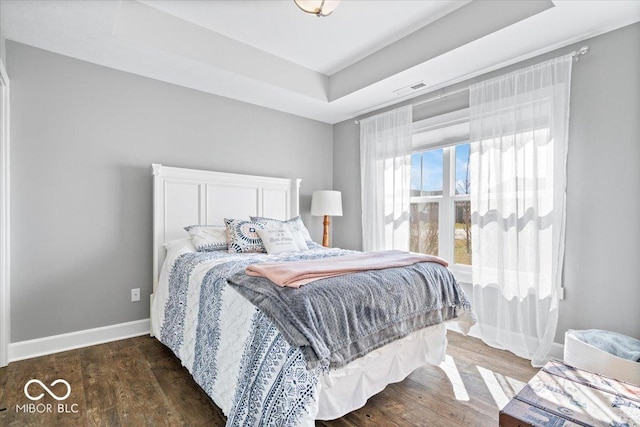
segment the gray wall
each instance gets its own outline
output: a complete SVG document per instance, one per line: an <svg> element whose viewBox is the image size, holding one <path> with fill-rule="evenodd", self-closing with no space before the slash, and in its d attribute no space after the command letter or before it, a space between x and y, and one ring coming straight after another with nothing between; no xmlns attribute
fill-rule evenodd
<svg viewBox="0 0 640 427"><path fill-rule="evenodd" d="M629 26L448 88L445 92L500 74L570 52L586 44L591 47L590 53L574 66L572 78L570 132L568 162L566 250L564 280L566 299L561 302L559 324L555 341L562 343L565 330L595 328L611 330L640 338L640 261L640 155L640 23ZM334 245L347 248L362 249L359 150L359 127L349 120L334 126L334 189L343 191L346 215L334 220ZM415 121L468 106L467 94L463 94L413 108Z"/></svg>
<svg viewBox="0 0 640 427"><path fill-rule="evenodd" d="M11 206L12 226L11 342L15 342L79 330L147 318L152 281L152 161L172 166L302 179L301 210L314 238L319 239L322 227L320 218L309 216L311 191L332 188L332 126L326 124L129 74L12 42L7 42L8 70L11 82L12 182ZM142 302L130 303L130 288L141 288Z"/></svg>
<svg viewBox="0 0 640 427"><path fill-rule="evenodd" d="M311 191L332 188L343 192L344 216L332 218L333 246L361 249L361 216L359 150L359 127L351 120L332 126L109 69L11 42L7 42L7 65L12 87L12 213L12 342L146 318L151 284L151 185L150 163L242 173L302 178L301 211L316 241L320 237L321 219L308 216ZM640 215L640 86L640 23L592 39L474 79L480 80L574 50L585 43L593 50L574 67L572 86L565 277L566 299L561 302L557 343L566 329L600 328L617 331L640 338L640 283L640 227L637 219ZM468 103L465 93L414 108L416 120L465 107ZM141 287L143 296L140 303L128 302L132 287ZM470 84L466 81L447 90Z"/></svg>
<svg viewBox="0 0 640 427"><path fill-rule="evenodd" d="M2 63L6 65L6 46L4 34L1 24L1 19L3 11L2 12L3 7L3 3L4 2L0 1L0 59Z"/></svg>

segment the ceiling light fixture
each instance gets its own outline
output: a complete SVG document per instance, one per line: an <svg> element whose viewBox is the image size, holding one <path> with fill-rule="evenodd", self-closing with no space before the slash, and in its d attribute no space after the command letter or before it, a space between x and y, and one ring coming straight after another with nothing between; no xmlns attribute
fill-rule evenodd
<svg viewBox="0 0 640 427"><path fill-rule="evenodd" d="M323 16L322 17L330 15L338 6L341 0L294 0L295 4L304 12L314 14L319 17Z"/></svg>

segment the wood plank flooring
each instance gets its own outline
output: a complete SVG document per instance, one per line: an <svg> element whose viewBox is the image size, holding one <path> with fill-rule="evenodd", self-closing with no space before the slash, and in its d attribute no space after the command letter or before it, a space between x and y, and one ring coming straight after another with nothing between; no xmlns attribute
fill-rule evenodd
<svg viewBox="0 0 640 427"><path fill-rule="evenodd" d="M154 338L139 337L12 363L0 371L0 426L164 426L224 426L225 416L199 388L171 352ZM481 426L497 426L498 406L507 402L537 371L525 360L506 352L491 348L476 339L449 332L448 360L440 367L427 366L418 369L402 382L388 386L384 391L371 398L364 407L337 420L317 422L317 426L436 426L440 427ZM23 392L26 382L35 377L47 385L59 378L67 380L71 386L71 395L62 404L47 394L35 403L27 399ZM39 385L33 384L27 389L33 397L45 391ZM59 397L65 394L66 386L58 384L50 389ZM29 413L28 404L40 404ZM52 405L49 414L46 405Z"/></svg>

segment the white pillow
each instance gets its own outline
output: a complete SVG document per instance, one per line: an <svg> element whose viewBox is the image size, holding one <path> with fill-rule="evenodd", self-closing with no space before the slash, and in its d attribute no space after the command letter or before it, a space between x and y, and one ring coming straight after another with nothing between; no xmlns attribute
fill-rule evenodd
<svg viewBox="0 0 640 427"><path fill-rule="evenodd" d="M260 217L250 217L253 222L261 224L266 228L277 228L283 225L287 227L291 233L297 245L299 250L309 250L308 243L312 241L311 237L300 216L295 217L285 221L270 218Z"/></svg>
<svg viewBox="0 0 640 427"><path fill-rule="evenodd" d="M279 228L257 229L257 234L259 235L268 254L275 254L285 252L291 252L298 251L298 247L289 229L285 226L280 226Z"/></svg>
<svg viewBox="0 0 640 427"><path fill-rule="evenodd" d="M228 248L226 226L218 225L193 225L184 228L189 234L193 244L197 251L210 251L227 250Z"/></svg>
<svg viewBox="0 0 640 427"><path fill-rule="evenodd" d="M309 248L307 243L302 233L294 230L289 229L296 244L299 250L303 251L304 250L308 250Z"/></svg>
<svg viewBox="0 0 640 427"><path fill-rule="evenodd" d="M180 239L175 239L167 242L163 245L166 250L169 251L173 250L175 248L179 248L181 249L186 248L187 250L195 252L196 250L192 243L192 238L182 238Z"/></svg>

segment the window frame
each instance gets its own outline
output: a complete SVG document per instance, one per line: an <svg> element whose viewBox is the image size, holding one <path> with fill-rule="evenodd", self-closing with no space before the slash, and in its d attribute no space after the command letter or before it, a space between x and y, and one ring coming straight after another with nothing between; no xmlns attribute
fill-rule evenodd
<svg viewBox="0 0 640 427"><path fill-rule="evenodd" d="M456 187L455 170L456 165L455 146L469 144L469 109L463 109L413 123L413 145L412 154L443 148L443 176L442 195L410 196L410 204L419 203L438 203L438 252L439 256L449 261L449 268L459 282L472 283L472 267L468 265L455 263L455 203L461 201L470 201L470 194L455 194ZM434 131L440 133L447 138L440 143L436 142L425 142L424 133ZM446 132L456 126L455 135L451 138L451 132Z"/></svg>

